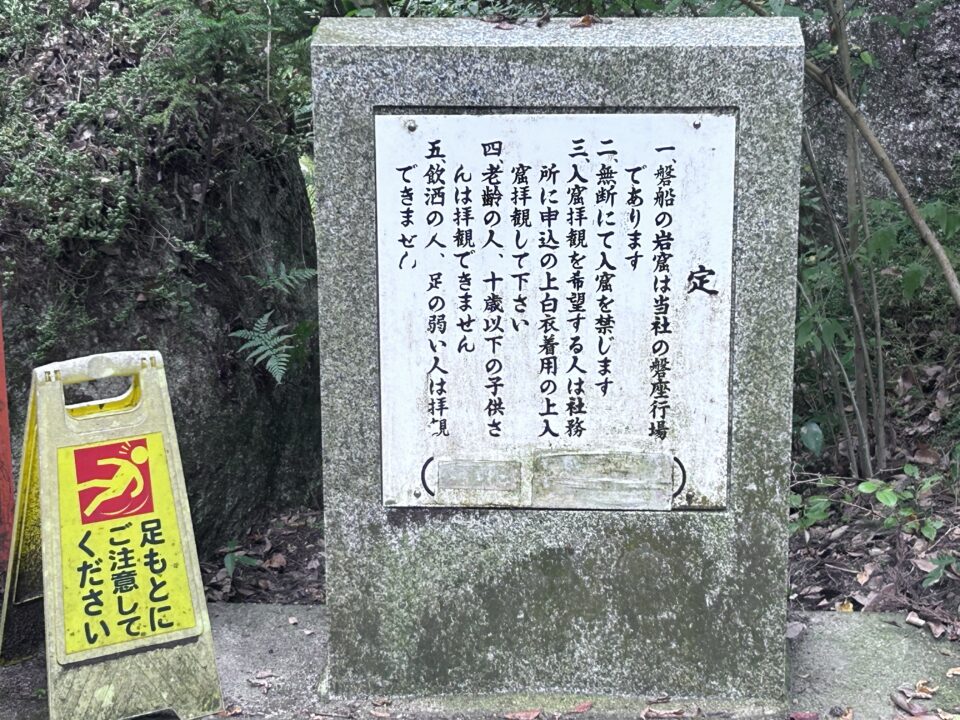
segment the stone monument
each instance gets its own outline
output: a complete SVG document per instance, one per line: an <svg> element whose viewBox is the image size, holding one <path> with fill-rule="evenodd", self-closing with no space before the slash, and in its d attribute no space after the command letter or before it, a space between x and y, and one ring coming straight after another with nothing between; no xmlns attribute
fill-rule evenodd
<svg viewBox="0 0 960 720"><path fill-rule="evenodd" d="M787 532L785 502L789 464L803 45L798 22L791 19L615 20L574 28L568 20L503 29L475 20L342 19L321 21L313 43L325 514L330 638L327 690L333 697L368 693L421 694L552 692L781 701L784 691Z"/></svg>

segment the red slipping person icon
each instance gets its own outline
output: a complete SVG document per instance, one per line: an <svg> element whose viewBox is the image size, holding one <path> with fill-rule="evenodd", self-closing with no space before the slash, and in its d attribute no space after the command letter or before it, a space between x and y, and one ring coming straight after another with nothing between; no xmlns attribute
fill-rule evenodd
<svg viewBox="0 0 960 720"><path fill-rule="evenodd" d="M74 453L82 524L87 524L153 512L153 501L150 481L149 454L145 437L110 444L77 449Z"/></svg>

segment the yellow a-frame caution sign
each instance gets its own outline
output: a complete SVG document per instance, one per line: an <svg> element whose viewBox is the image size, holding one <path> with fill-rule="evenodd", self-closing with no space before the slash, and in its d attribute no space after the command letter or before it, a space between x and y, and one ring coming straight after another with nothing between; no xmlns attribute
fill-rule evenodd
<svg viewBox="0 0 960 720"><path fill-rule="evenodd" d="M0 627L0 657L10 659L31 652L41 627L45 627L49 709L51 720L119 720L161 710L172 710L183 720L215 713L221 708L221 694L179 452L161 356L155 352L126 352L93 356L45 366L34 370L24 443L13 538ZM63 386L113 377L131 377L130 389L118 398L68 406Z"/></svg>

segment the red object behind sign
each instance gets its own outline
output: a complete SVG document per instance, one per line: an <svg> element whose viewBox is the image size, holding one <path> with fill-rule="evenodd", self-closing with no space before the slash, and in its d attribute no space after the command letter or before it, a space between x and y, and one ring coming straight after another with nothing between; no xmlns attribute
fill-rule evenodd
<svg viewBox="0 0 960 720"><path fill-rule="evenodd" d="M74 454L81 518L82 524L87 524L135 516L153 512L154 508L150 478L149 457L146 438L137 438L120 442L77 449Z"/></svg>
<svg viewBox="0 0 960 720"><path fill-rule="evenodd" d="M14 509L14 492L10 438L3 337L2 306L0 306L0 568L5 569L8 561L12 532Z"/></svg>

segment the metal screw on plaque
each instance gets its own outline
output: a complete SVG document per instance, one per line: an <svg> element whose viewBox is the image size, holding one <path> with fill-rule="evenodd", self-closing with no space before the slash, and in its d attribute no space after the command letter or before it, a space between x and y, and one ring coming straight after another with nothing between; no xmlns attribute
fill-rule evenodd
<svg viewBox="0 0 960 720"><path fill-rule="evenodd" d="M702 124L700 120L696 120L693 124L694 129L700 129L700 128Z"/></svg>
<svg viewBox="0 0 960 720"><path fill-rule="evenodd" d="M419 490L415 490L413 494L415 498L419 499L421 497L421 493Z"/></svg>
<svg viewBox="0 0 960 720"><path fill-rule="evenodd" d="M405 125L407 130L410 132L415 132L417 129L417 125L415 121L413 120L408 120Z"/></svg>

